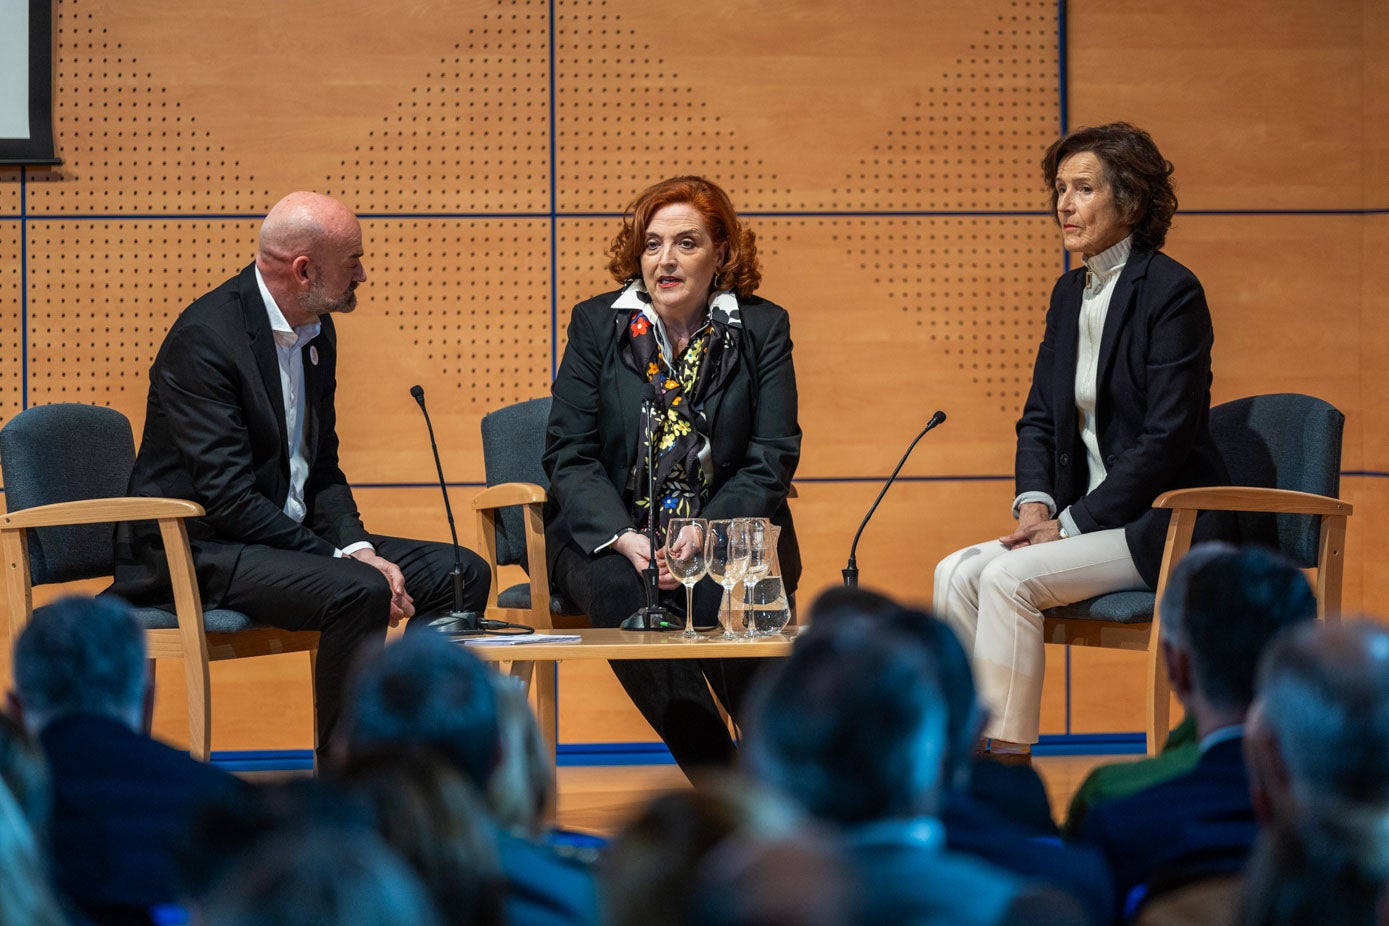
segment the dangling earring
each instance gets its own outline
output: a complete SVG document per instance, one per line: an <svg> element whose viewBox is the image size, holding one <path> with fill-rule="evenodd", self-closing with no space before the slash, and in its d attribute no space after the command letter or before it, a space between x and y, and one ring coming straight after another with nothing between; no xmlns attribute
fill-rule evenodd
<svg viewBox="0 0 1389 926"><path fill-rule="evenodd" d="M716 272L713 278L713 290L717 292L722 290L721 274L720 272Z"/></svg>

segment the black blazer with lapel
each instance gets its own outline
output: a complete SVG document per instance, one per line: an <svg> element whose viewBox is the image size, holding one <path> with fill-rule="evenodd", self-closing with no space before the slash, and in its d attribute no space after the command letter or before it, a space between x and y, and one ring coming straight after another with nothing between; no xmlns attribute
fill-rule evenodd
<svg viewBox="0 0 1389 926"><path fill-rule="evenodd" d="M185 309L169 331L150 370L150 384L144 432L130 483L130 495L186 498L206 508L206 517L187 522L204 603L214 606L220 601L242 547L248 543L331 556L335 549L368 537L339 464L334 412L336 341L331 317L323 316L320 334L302 348L306 396L304 434L310 469L305 489L306 515L301 525L283 513L290 483L285 418L276 347L252 265ZM169 602L169 584L157 528L149 522L117 533L116 593L136 601Z"/></svg>
<svg viewBox="0 0 1389 926"><path fill-rule="evenodd" d="M1218 457L1208 428L1213 330L1202 286L1188 269L1160 252L1134 250L1125 264L1110 301L1101 341L1098 375L1098 440L1108 475L1095 491L1087 494L1089 475L1075 400L1079 316L1086 271L1082 266L1064 275L1055 286L1025 408L1017 427L1016 490L1048 492L1061 510L1068 506L1081 532L1123 527L1134 563L1149 586L1156 586L1169 512L1150 508L1153 500L1164 491L1181 487L1228 484L1228 476ZM1212 532L1203 518L1203 537Z"/></svg>
<svg viewBox="0 0 1389 926"><path fill-rule="evenodd" d="M551 502L546 513L548 557L551 563L564 544L572 541L590 553L625 527L634 527L625 490L636 453L644 379L622 362L617 348L631 313L612 308L621 292L611 292L576 305L568 329L568 343L552 390L553 399L543 463L551 485ZM802 567L787 499L799 456L801 436L797 415L797 398L788 315L783 308L756 296L738 300L744 329L735 371L704 407L714 470L709 498L700 515L709 518L765 516L781 527L778 555L786 588L793 591Z"/></svg>

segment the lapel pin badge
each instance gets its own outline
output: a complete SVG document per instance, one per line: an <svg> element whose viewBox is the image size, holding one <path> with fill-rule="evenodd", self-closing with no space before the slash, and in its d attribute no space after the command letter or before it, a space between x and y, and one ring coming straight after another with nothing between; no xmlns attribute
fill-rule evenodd
<svg viewBox="0 0 1389 926"><path fill-rule="evenodd" d="M309 351L311 364L314 366L318 366L319 359L316 346L310 344L310 349Z"/></svg>

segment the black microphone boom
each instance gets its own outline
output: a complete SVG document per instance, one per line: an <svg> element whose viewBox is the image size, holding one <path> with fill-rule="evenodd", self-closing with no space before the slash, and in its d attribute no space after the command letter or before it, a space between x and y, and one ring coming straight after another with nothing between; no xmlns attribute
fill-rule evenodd
<svg viewBox="0 0 1389 926"><path fill-rule="evenodd" d="M432 451L452 539L454 555L454 569L451 575L453 603L452 610L431 620L430 626L451 634L464 635L475 635L483 632L480 613L464 611L464 582L461 566L461 550L457 536L448 493L432 426L425 403L424 390L420 385L414 385L410 392L423 412L429 433Z"/></svg>
<svg viewBox="0 0 1389 926"><path fill-rule="evenodd" d="M853 540L846 568L842 572L845 587L855 587L858 583L858 571L856 559L857 544L866 526L891 485L919 441L930 431L946 420L946 415L943 411L937 410L922 430L911 443L897 465L888 478L860 525Z"/></svg>

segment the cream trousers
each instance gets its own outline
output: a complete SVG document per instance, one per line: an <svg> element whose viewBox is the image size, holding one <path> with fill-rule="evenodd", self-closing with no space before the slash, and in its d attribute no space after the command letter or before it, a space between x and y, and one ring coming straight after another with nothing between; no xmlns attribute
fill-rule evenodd
<svg viewBox="0 0 1389 926"><path fill-rule="evenodd" d="M987 737L1018 743L1035 743L1038 738L1044 666L1043 615L1044 610L1110 592L1147 588L1132 561L1122 529L1112 529L1010 550L996 540L961 549L943 559L935 569L933 607L936 614L954 627L971 657L980 697L991 713L984 732Z"/></svg>

